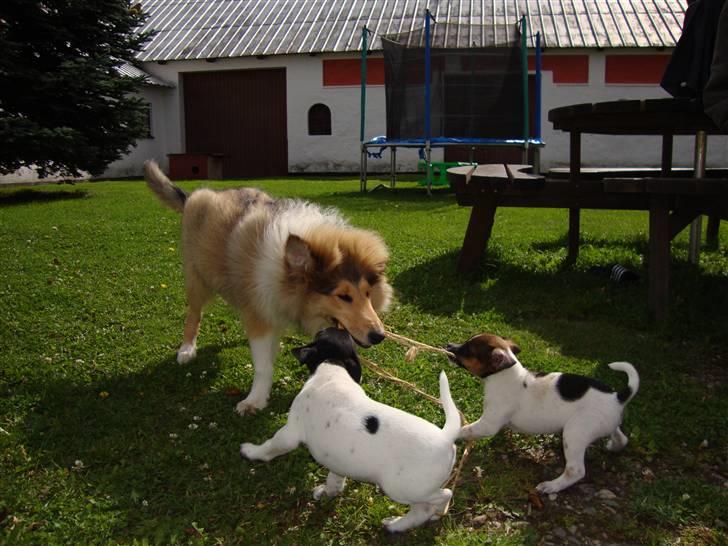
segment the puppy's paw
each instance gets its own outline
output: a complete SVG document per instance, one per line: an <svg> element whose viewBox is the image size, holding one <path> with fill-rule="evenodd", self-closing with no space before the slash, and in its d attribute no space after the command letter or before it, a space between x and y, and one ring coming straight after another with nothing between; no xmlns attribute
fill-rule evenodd
<svg viewBox="0 0 728 546"><path fill-rule="evenodd" d="M323 497L333 498L337 496L341 493L341 490L329 490L326 484L322 484L315 487L312 492L314 500L319 500Z"/></svg>
<svg viewBox="0 0 728 546"><path fill-rule="evenodd" d="M260 400L250 396L241 401L236 405L235 410L241 416L247 414L245 413L253 414L267 406L267 399Z"/></svg>
<svg viewBox="0 0 728 546"><path fill-rule="evenodd" d="M186 364L191 361L196 357L196 346L193 344L183 344L179 349L177 353L177 362L180 364Z"/></svg>
<svg viewBox="0 0 728 546"><path fill-rule="evenodd" d="M242 457L252 460L258 459L258 448L255 444L249 443L243 443L240 447L240 453Z"/></svg>
<svg viewBox="0 0 728 546"><path fill-rule="evenodd" d="M391 516L393 517L383 518L382 522L385 528L391 533L398 532L402 532L408 528L400 523L403 518L402 516Z"/></svg>
<svg viewBox="0 0 728 546"><path fill-rule="evenodd" d="M536 489L539 493L546 494L557 493L563 489L558 485L556 483L557 480L553 480L539 483L536 487Z"/></svg>
<svg viewBox="0 0 728 546"><path fill-rule="evenodd" d="M474 434L473 433L472 428L470 425L466 425L460 429L457 439L458 440L470 440L474 438Z"/></svg>

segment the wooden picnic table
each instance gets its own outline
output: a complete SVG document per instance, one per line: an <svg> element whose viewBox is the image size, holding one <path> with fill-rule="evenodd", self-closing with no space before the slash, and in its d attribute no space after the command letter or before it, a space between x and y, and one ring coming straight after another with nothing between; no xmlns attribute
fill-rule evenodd
<svg viewBox="0 0 728 546"><path fill-rule="evenodd" d="M569 259L574 260L578 254L580 209L649 210L649 310L658 321L666 318L668 309L670 240L704 213L713 219L708 228L716 238L719 218L728 219L728 176L705 177L705 135L721 132L706 115L689 101L669 100L622 101L565 107L549 111L549 118L556 128L570 132L570 169L567 177L548 177L529 174L527 165L481 165L474 167L456 167L448 170L448 177L460 205L473 207L458 262L458 271L463 272L472 269L483 254L490 236L498 207L540 207L569 209ZM662 135L662 162L659 176L624 176L619 171L581 174L581 133L613 134L649 134ZM694 173L672 172L672 138L678 134L696 134L696 164Z"/></svg>

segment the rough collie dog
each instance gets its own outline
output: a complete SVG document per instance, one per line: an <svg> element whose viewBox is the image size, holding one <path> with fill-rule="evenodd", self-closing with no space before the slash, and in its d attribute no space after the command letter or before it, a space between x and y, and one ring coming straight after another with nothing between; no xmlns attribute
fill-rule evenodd
<svg viewBox="0 0 728 546"><path fill-rule="evenodd" d="M186 294L188 306L182 344L177 354L178 363L185 363L196 357L196 340L204 307L218 294L240 313L249 340L254 368L254 377L250 394L235 407L239 414L265 408L272 387L273 364L279 348L279 336L287 327L296 326L311 336L325 326L333 323L343 326L361 346L368 347L384 340L384 329L378 313L388 308L392 291L384 273L388 258L388 251L382 239L375 233L351 227L337 211L299 200L273 198L258 189L246 188L218 191L199 189L188 195L170 182L154 161L145 162L145 177L149 186L165 205L182 214L182 248Z"/></svg>

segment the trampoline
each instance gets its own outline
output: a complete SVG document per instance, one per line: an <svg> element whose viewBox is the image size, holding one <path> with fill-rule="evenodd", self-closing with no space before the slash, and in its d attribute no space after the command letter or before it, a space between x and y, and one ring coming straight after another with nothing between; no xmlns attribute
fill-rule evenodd
<svg viewBox="0 0 728 546"><path fill-rule="evenodd" d="M517 25L480 27L452 24L431 24L433 17L427 10L423 27L407 32L381 37L384 56L387 135L365 140L367 38L369 33L365 26L362 37L361 104L360 140L361 146L360 181L362 191L366 191L368 157L382 158L384 150L390 150L390 188L396 184L397 148L416 148L427 167L427 186L429 192L433 179L431 149L451 146L468 147L471 159L475 148L504 146L521 147L526 164L530 148L534 150L534 163L537 170L539 150L544 144L541 138L541 59L540 34L535 35L534 127L529 127L529 112L527 30L524 16ZM465 32L474 47L456 47L454 38Z"/></svg>

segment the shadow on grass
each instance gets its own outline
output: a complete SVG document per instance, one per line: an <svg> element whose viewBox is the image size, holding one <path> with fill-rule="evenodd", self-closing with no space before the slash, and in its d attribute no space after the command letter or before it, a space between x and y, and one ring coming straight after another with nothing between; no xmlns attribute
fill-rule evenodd
<svg viewBox="0 0 728 546"><path fill-rule="evenodd" d="M617 283L610 280L608 269L581 271L569 265L564 256L553 272L544 272L536 263L535 271L507 262L498 248L490 250L472 273L461 275L456 274L458 251L443 254L401 272L394 278L393 283L400 300L425 312L439 316L449 316L460 313L481 314L491 311L503 317L506 322L533 331L559 345L570 354L591 357L590 351L599 346L609 346L613 327L629 328L686 339L695 334L703 341L724 343L721 330L728 320L728 282L724 276L707 274L688 262L674 261L671 265L671 282L670 319L664 323L655 323L649 318L647 268L635 268L642 278L636 283ZM577 343L576 330L582 330L589 343ZM540 248L557 248L559 243L538 243ZM596 240L589 244L609 246L609 242ZM630 250L641 242L624 243ZM605 328L594 327L600 323L605 324ZM604 335L603 344L598 340Z"/></svg>
<svg viewBox="0 0 728 546"><path fill-rule="evenodd" d="M317 196L315 201L323 205L335 207L344 210L389 210L393 213L404 213L408 210L423 210L434 211L439 208L455 206L455 199L452 193L445 190L435 190L429 197L423 187L408 187L406 188L397 188L393 190L383 189L364 194L360 192L338 192L333 194ZM397 209L401 205L404 209Z"/></svg>
<svg viewBox="0 0 728 546"><path fill-rule="evenodd" d="M53 202L62 200L81 199L88 197L88 191L84 190L79 190L67 191L69 190L54 191L30 189L25 189L21 190L0 193L0 207L33 203Z"/></svg>
<svg viewBox="0 0 728 546"><path fill-rule="evenodd" d="M62 382L22 387L31 391L37 390L41 398L38 408L26 421L24 444L36 461L45 468L65 467L91 485L91 494L101 499L110 497L113 511L119 512L125 535L154 537L164 543L172 535L183 536L193 521L206 528L223 529L228 535L248 517L270 522L270 540L294 523L268 511L279 507L286 511L295 510L298 502L310 496L302 491L306 477L312 469L306 466L311 457L284 456L268 465L243 461L238 454L241 441L261 442L271 436L282 423L271 418L271 414L285 414L305 378L296 378L287 385L276 383L269 408L257 415L238 416L232 409L244 394L210 390L218 372L212 364L219 347L203 347L194 363L179 367L172 357L148 365L142 372L82 386ZM294 496L286 493L292 485L301 493ZM80 470L74 461L83 461ZM266 502L267 508L257 506Z"/></svg>
<svg viewBox="0 0 728 546"><path fill-rule="evenodd" d="M219 373L213 363L221 347L202 347L195 362L180 367L172 357L149 363L143 371L82 386L62 381L22 385L21 389L40 398L36 411L24 421L22 442L37 469L67 469L58 483L59 496L79 495L81 506L101 506L106 518L116 519L111 536L93 538L101 542L149 537L153 543L184 542L197 536L193 523L211 535L251 544L317 544L324 531L347 542L346 537L372 544L389 543L393 540L381 529L380 514L366 510L366 496L382 497L371 485L352 482L342 498L313 503L310 489L325 479L325 472L302 447L267 463L246 461L239 456L240 442L262 443L282 426L290 404L306 379L306 371L274 384L270 405L258 414L241 417L232 410L250 385L242 386L243 394L211 389ZM433 524L417 531L419 544L433 544L439 527ZM342 512L356 510L350 522ZM71 513L71 507L62 505L58 510ZM79 529L78 542L87 542ZM252 373L246 373L246 384L252 379Z"/></svg>

